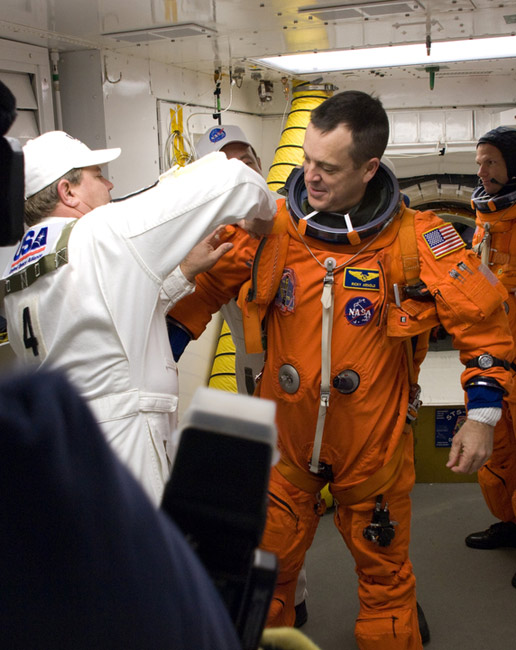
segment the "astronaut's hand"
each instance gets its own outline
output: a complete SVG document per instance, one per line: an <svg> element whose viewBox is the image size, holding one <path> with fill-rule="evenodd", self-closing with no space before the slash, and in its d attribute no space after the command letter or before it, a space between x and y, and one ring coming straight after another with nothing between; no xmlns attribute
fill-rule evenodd
<svg viewBox="0 0 516 650"><path fill-rule="evenodd" d="M188 254L181 263L180 267L186 279L190 282L194 282L196 275L212 268L219 259L233 247L233 243L227 242L221 243L220 238L226 227L222 225L217 228L205 238L198 243Z"/></svg>
<svg viewBox="0 0 516 650"><path fill-rule="evenodd" d="M453 473L474 473L488 460L491 455L493 447L493 437L494 427L490 425L473 420L467 419L458 432L454 435L448 461L446 465Z"/></svg>

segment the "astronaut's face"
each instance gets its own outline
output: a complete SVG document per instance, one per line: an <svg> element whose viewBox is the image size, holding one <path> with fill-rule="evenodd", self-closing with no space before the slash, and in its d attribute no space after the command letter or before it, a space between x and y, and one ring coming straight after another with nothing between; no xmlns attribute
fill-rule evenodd
<svg viewBox="0 0 516 650"><path fill-rule="evenodd" d="M332 212L345 213L359 203L365 192L367 184L374 175L379 165L379 158L373 158L357 167L349 154L352 144L352 133L343 123L330 132L323 132L310 123L306 130L303 148L305 159L303 164L304 170L304 179L308 194L308 201L314 210Z"/></svg>
<svg viewBox="0 0 516 650"><path fill-rule="evenodd" d="M477 174L481 181L487 194L496 194L509 180L507 168L505 161L500 150L490 143L482 143L478 145L476 152L476 163L478 166Z"/></svg>

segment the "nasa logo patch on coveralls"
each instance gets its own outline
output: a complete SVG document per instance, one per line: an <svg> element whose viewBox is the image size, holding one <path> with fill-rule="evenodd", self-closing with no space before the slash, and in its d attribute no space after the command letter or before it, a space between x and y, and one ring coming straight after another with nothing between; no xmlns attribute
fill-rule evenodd
<svg viewBox="0 0 516 650"><path fill-rule="evenodd" d="M355 297L347 302L345 308L345 315L348 322L353 325L358 326L362 326L369 323L374 313L374 308L372 303L367 297Z"/></svg>

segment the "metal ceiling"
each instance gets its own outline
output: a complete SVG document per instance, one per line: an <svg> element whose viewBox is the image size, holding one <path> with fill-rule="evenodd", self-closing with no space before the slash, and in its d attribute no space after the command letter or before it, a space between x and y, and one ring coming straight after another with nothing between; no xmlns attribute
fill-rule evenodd
<svg viewBox="0 0 516 650"><path fill-rule="evenodd" d="M383 0L364 2L341 2L290 0L2 0L0 8L0 37L64 51L90 48L114 51L171 64L194 71L212 73L217 69L242 68L244 75L256 74L260 70L250 59L268 55L395 44L461 39L516 34L516 3L491 0ZM508 75L516 70L516 60L504 60L447 64L439 75ZM402 80L428 75L422 67L415 67L336 73L325 76L325 81L338 85L343 76L363 79L378 75ZM265 71L268 78L281 77L279 73Z"/></svg>

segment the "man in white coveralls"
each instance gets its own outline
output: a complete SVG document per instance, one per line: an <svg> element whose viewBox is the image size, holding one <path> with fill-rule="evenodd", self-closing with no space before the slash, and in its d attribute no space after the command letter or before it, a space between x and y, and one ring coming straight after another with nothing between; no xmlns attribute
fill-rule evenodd
<svg viewBox="0 0 516 650"><path fill-rule="evenodd" d="M86 145L61 131L45 133L25 144L25 235L3 275L9 341L17 356L30 365L63 369L88 403L110 444L139 480L155 504L160 501L173 456L170 436L175 427L178 396L177 372L168 341L165 314L176 301L194 290L194 275L211 267L231 246L220 246L214 228L244 219L250 232L263 235L270 229L276 206L262 177L242 163L218 152L184 168L174 168L162 175L156 185L119 202L110 202L111 183L103 177L100 166L119 157L120 149L90 150Z"/></svg>

